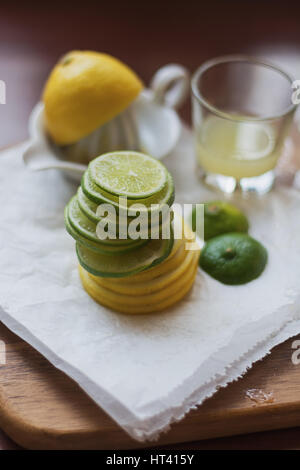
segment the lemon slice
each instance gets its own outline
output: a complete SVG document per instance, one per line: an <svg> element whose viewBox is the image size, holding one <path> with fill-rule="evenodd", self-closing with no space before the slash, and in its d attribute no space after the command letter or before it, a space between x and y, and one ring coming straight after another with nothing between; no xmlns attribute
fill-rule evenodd
<svg viewBox="0 0 300 470"><path fill-rule="evenodd" d="M102 155L93 160L89 165L89 175L92 181L101 188L114 195L123 196L134 199L142 199L148 197L161 191L167 183L168 173L165 167L157 160L143 153L128 151L113 152Z"/></svg>
<svg viewBox="0 0 300 470"><path fill-rule="evenodd" d="M118 312L130 314L142 314L160 312L165 309L170 307L178 302L189 292L193 285L198 270L198 266L195 267L188 278L180 278L177 282L175 291L177 292L172 296L168 295L166 299L154 303L141 306L131 305L125 305L120 302L115 302L99 294L98 286L93 279L90 278L88 273L79 265L79 272L82 283L87 293L97 302Z"/></svg>
<svg viewBox="0 0 300 470"><path fill-rule="evenodd" d="M184 242L178 243L178 240L174 240L173 248L169 256L160 264L146 270L130 276L129 278L124 278L116 279L110 278L110 284L123 284L134 283L137 285L146 281L154 280L156 278L178 267L183 261L186 255L184 248Z"/></svg>
<svg viewBox="0 0 300 470"><path fill-rule="evenodd" d="M164 301L168 297L172 297L176 294L178 289L193 276L194 270L198 262L198 257L193 253L189 259L186 271L184 277L180 277L174 280L161 289L140 294L136 293L135 295L119 293L113 291L102 285L97 282L98 288L99 298L105 298L111 301L128 306L139 306L143 308L144 305L152 305Z"/></svg>
<svg viewBox="0 0 300 470"><path fill-rule="evenodd" d="M178 266L183 260L185 256L185 247L187 239L185 237L185 233L189 238L193 235L191 231L187 225L183 223L182 227L185 231L181 234L181 238L174 239L174 243L173 248L169 256L161 263L144 271L131 276L130 279L110 279L110 283L129 282L142 282L147 280L151 280L159 276L168 272ZM177 213L174 213L174 219L173 224L176 233L177 230L177 224L179 224L181 219ZM192 236L194 237L189 240L194 241L196 237Z"/></svg>
<svg viewBox="0 0 300 470"><path fill-rule="evenodd" d="M158 292L167 287L180 277L187 275L192 266L193 267L198 263L200 251L190 251L185 253L185 257L183 261L179 266L172 270L151 280L136 283L130 282L128 278L126 283L110 283L110 280L103 278L90 275L97 284L102 287L115 294L124 294L126 300L128 296L132 296L127 303L136 304L136 299L140 299L140 296L143 296L144 304L148 298L149 294ZM166 289L168 295L172 295L171 288L170 290ZM155 295L152 299L156 299Z"/></svg>

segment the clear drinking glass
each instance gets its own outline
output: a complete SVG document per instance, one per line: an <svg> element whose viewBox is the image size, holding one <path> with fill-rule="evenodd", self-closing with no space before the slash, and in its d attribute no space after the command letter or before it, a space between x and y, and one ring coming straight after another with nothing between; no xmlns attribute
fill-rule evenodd
<svg viewBox="0 0 300 470"><path fill-rule="evenodd" d="M238 188L246 191L251 190L260 193L267 192L272 186L274 179L274 169L281 154L284 142L289 130L296 106L292 102L292 78L278 67L260 60L246 56L225 56L205 62L195 73L192 79L193 124L196 142L196 154L200 175L207 183L229 193Z"/></svg>

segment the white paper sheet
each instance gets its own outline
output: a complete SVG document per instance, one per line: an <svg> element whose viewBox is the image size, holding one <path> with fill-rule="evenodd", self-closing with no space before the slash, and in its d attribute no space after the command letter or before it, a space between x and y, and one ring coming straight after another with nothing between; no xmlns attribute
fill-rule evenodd
<svg viewBox="0 0 300 470"><path fill-rule="evenodd" d="M264 243L269 252L269 261L266 269L260 278L244 286L224 286L200 271L192 292L174 308L160 314L133 316L119 314L98 305L85 293L78 278L77 263L73 241L64 229L63 208L77 187L66 181L57 171L29 173L23 165L21 155L22 146L2 152L1 159L0 184L1 218L0 243L0 319L11 329L35 347L55 365L71 377L126 431L137 440L152 439L196 405L215 392L218 386L223 386L242 375L251 364L265 355L275 345L300 331L300 193L291 189L279 188L263 198L245 200L235 197L234 202L246 212L251 224L250 233ZM202 187L196 177L192 143L189 131L185 130L176 151L164 161L174 175L177 202L202 202L219 196Z"/></svg>

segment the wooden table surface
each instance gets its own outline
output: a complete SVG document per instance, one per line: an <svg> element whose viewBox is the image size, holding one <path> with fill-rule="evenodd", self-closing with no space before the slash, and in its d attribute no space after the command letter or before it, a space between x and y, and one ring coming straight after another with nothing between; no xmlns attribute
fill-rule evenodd
<svg viewBox="0 0 300 470"><path fill-rule="evenodd" d="M7 93L7 103L0 106L0 148L23 140L27 135L27 120L33 106L39 99L44 81L56 60L67 51L73 49L92 49L111 53L132 66L147 84L156 69L167 63L181 63L193 71L202 61L215 56L232 53L246 53L258 55L283 63L292 71L300 70L300 2L276 0L270 1L241 0L179 1L147 2L135 1L93 2L89 0L82 2L52 2L14 2L14 6L3 2L0 7L0 80L6 81ZM300 448L300 428L271 432L171 446L175 449L229 449ZM9 449L17 447L0 430L0 449ZM183 118L189 121L190 107L188 102L181 111Z"/></svg>

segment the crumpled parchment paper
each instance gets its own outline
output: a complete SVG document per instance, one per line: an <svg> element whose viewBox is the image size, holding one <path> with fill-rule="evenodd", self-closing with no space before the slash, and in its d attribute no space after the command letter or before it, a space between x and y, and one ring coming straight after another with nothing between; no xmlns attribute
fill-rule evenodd
<svg viewBox="0 0 300 470"><path fill-rule="evenodd" d="M85 293L79 281L74 242L64 229L63 208L77 188L56 171L31 173L23 165L21 154L23 146L1 152L0 180L1 224L0 237L0 319L13 331L32 345L55 365L71 377L126 431L137 440L154 439L193 407L215 392L217 388L241 376L252 363L267 354L273 346L298 333L300 328L300 193L295 190L280 187L262 198L243 200L237 196L232 200L247 213L251 224L250 233L265 244L269 254L269 261L266 269L260 278L244 286L224 286L200 271L192 292L174 308L160 314L135 316L118 314L97 304ZM164 161L175 177L177 202L201 202L219 197L201 186L196 177L191 134L185 129L176 151Z"/></svg>

